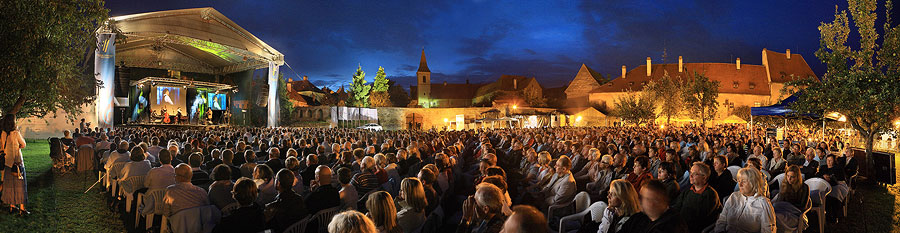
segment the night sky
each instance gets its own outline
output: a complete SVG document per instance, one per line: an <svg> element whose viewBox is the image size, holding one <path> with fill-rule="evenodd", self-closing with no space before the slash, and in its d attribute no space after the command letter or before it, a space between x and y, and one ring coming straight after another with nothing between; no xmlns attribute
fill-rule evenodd
<svg viewBox="0 0 900 233"><path fill-rule="evenodd" d="M788 49L803 56L819 77L826 68L812 55L819 46L818 24L832 21L835 4L846 10L846 1L823 0L817 1L635 1L391 1L188 1L156 0L148 1L107 1L111 16L165 10L202 7L213 7L238 24L285 55L285 60L298 75L286 66L281 69L287 78L308 75L315 85L335 87L348 83L360 63L370 83L379 66L383 66L389 78L397 81L405 87L416 82L413 78L424 46L434 83L449 82L465 82L468 78L473 83L493 81L503 74L535 76L545 88L559 87L570 81L583 63L605 75L619 76L622 64L630 69L643 64L648 56L657 64L663 61L663 53L667 54L666 63L677 63L677 56L683 56L685 62L732 62L739 56L744 64L761 64L761 49L766 48L780 52Z"/></svg>

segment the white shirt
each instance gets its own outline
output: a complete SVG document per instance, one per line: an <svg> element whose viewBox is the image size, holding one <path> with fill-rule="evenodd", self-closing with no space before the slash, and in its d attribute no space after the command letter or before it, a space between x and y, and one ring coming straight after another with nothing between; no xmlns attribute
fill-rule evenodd
<svg viewBox="0 0 900 233"><path fill-rule="evenodd" d="M150 189L164 189L169 186L176 183L175 178L175 174L174 167L169 164L165 164L159 167L150 169L147 173L147 177L145 178L145 182L144 186Z"/></svg>
<svg viewBox="0 0 900 233"><path fill-rule="evenodd" d="M136 161L138 162L133 161L126 163L122 170L120 179L124 180L126 178L134 176L143 176L147 174L151 169L150 161L144 160L142 161Z"/></svg>
<svg viewBox="0 0 900 233"><path fill-rule="evenodd" d="M739 192L733 192L728 198L716 223L715 232L741 233L760 232L776 232L775 220L775 216L772 204L767 197L756 195L749 197L744 196Z"/></svg>

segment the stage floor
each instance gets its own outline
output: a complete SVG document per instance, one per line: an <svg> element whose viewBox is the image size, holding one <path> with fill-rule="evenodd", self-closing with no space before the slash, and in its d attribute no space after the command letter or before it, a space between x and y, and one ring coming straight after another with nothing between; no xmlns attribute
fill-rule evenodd
<svg viewBox="0 0 900 233"><path fill-rule="evenodd" d="M224 124L209 125L193 124L174 124L152 123L128 123L130 124L119 125L119 127L147 127L170 128L179 128L202 129L208 129L213 128L224 127L229 126Z"/></svg>

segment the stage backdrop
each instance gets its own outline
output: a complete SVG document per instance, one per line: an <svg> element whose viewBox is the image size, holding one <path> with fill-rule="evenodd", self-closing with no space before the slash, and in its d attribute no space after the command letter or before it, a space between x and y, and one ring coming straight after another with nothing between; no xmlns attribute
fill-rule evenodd
<svg viewBox="0 0 900 233"><path fill-rule="evenodd" d="M166 109L170 115L175 115L179 107L186 116L188 113L186 107L186 90L180 87L166 86L159 85L152 88L151 93L151 110L155 112L159 112L163 109Z"/></svg>

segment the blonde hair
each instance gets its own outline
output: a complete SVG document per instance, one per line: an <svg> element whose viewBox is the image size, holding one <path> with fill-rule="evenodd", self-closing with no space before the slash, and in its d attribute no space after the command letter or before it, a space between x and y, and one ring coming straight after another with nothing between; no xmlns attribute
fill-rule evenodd
<svg viewBox="0 0 900 233"><path fill-rule="evenodd" d="M401 183L401 190L403 193L403 199L409 207L418 212L424 212L427 205L427 201L422 183L419 179L411 177L409 178L405 178Z"/></svg>
<svg viewBox="0 0 900 233"><path fill-rule="evenodd" d="M746 179L752 191L757 194L761 196L768 197L767 183L764 179L762 173L757 169L746 167L740 169L737 174L736 179L739 183L741 179Z"/></svg>
<svg viewBox="0 0 900 233"><path fill-rule="evenodd" d="M537 156L537 158L538 164L542 165L546 165L550 163L551 159L551 156L549 152L545 151L541 151Z"/></svg>
<svg viewBox="0 0 900 233"><path fill-rule="evenodd" d="M376 233L377 231L373 221L358 211L352 210L348 210L335 215L327 227L329 233Z"/></svg>
<svg viewBox="0 0 900 233"><path fill-rule="evenodd" d="M600 149L595 148L591 148L588 153L590 156L589 160L598 160L601 158L601 154L599 150Z"/></svg>
<svg viewBox="0 0 900 233"><path fill-rule="evenodd" d="M622 201L623 205L619 210L623 216L630 216L636 213L641 211L640 203L638 199L638 195L631 183L622 179L618 179L611 182L610 187L609 193L617 198Z"/></svg>
<svg viewBox="0 0 900 233"><path fill-rule="evenodd" d="M378 191L370 195L365 204L369 212L369 214L376 227L382 227L383 232L391 232L391 230L398 227L396 218L397 210L396 210L392 196L388 193L384 191Z"/></svg>

